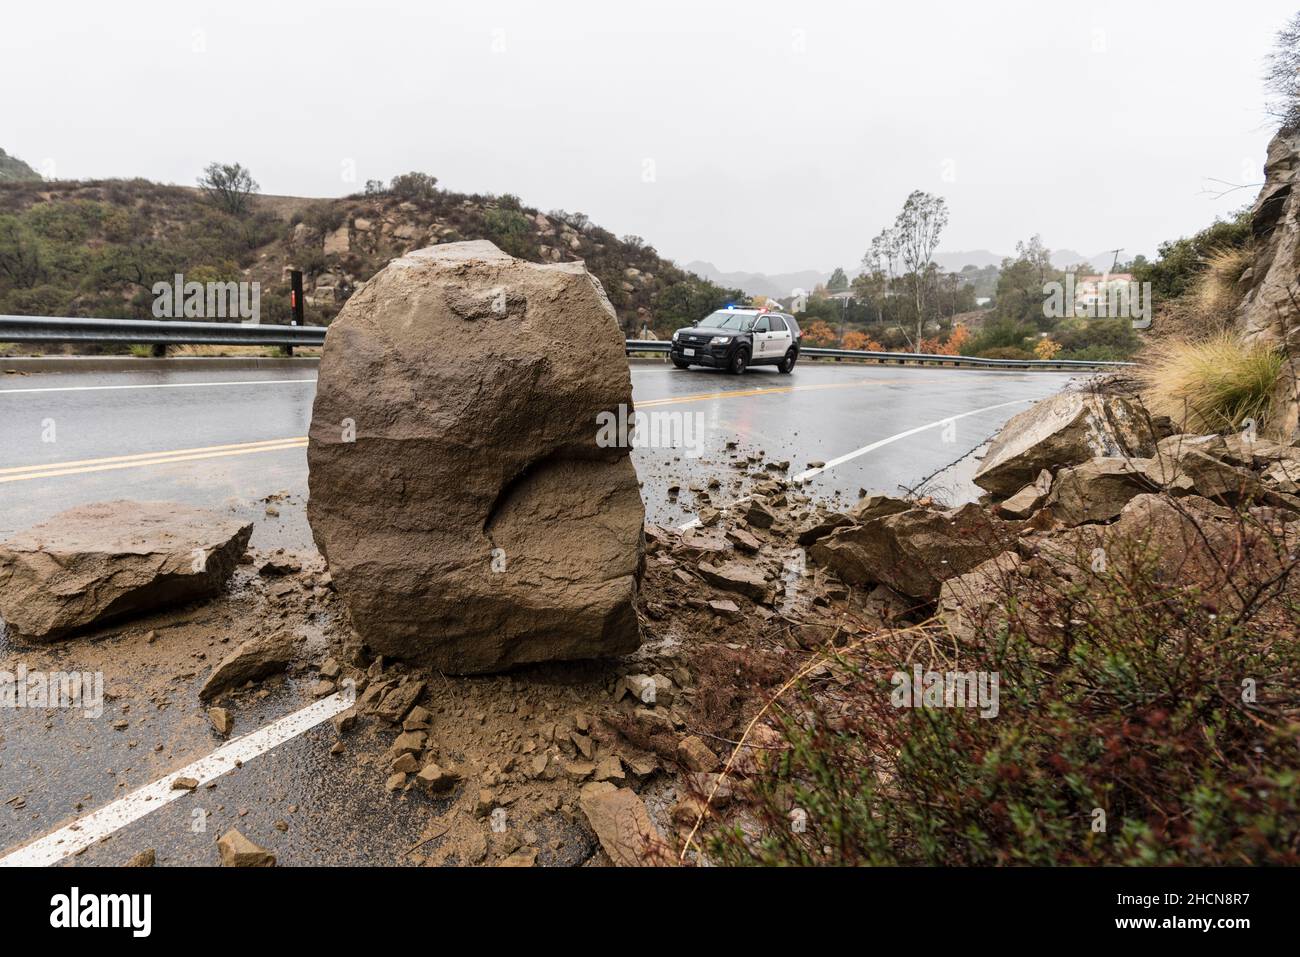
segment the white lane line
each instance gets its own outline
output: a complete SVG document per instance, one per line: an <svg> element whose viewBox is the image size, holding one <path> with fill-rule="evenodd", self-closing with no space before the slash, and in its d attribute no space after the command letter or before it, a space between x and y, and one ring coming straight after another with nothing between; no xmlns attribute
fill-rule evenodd
<svg viewBox="0 0 1300 957"><path fill-rule="evenodd" d="M806 470L795 475L791 481L800 484L828 470L855 458L897 441L930 429L942 426L959 419L1015 405L1036 402L1038 399L1021 399L1002 403L958 414L901 432L875 442L826 462L823 466Z"/></svg>
<svg viewBox="0 0 1300 957"><path fill-rule="evenodd" d="M1037 399L1014 399L1013 402L1002 402L982 408L975 408L969 412L963 412L907 430L864 446L816 468L805 469L789 480L798 486L830 469L880 448L928 429L934 429L970 415L977 415L981 412L991 412L997 408L1005 408L1009 406L1020 406L1027 402L1037 402ZM745 495L729 505L721 507L723 512L749 501L754 495ZM698 528L699 519L693 519L677 527L677 531L684 532L689 528Z"/></svg>
<svg viewBox="0 0 1300 957"><path fill-rule="evenodd" d="M0 867L49 866L96 843L156 810L188 794L188 790L171 788L174 780L185 777L196 779L200 787L248 761L305 732L351 707L355 697L352 693L338 692L253 732L230 741L210 754L79 819L0 858Z"/></svg>
<svg viewBox="0 0 1300 957"><path fill-rule="evenodd" d="M927 430L938 427L959 419L1015 405L1039 401L1035 399L1022 399L997 404L955 415L904 431L877 441L839 457L828 461L821 467L806 470L793 476L791 481L796 484L801 484L811 478L839 465L884 446ZM677 527L682 531L699 526L701 522L697 517ZM747 501L754 496L750 495L741 498L722 509L732 508Z"/></svg>
<svg viewBox="0 0 1300 957"><path fill-rule="evenodd" d="M46 387L15 389L0 389L0 395L11 394L65 392L130 390L176 388L197 388L231 386L308 383L316 383L317 378L303 379L267 380L263 379L184 383L161 383L112 385Z"/></svg>

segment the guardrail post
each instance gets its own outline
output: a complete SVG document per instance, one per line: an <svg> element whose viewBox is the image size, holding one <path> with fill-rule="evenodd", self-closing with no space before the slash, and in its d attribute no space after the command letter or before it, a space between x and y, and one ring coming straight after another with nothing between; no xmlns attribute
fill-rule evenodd
<svg viewBox="0 0 1300 957"><path fill-rule="evenodd" d="M154 343L151 348L151 356L157 358L165 358L167 354L167 345L164 343Z"/></svg>

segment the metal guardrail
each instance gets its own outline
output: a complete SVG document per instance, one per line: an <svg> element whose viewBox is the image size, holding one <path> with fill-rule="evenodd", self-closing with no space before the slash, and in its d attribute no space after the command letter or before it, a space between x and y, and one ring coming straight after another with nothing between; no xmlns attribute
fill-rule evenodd
<svg viewBox="0 0 1300 957"><path fill-rule="evenodd" d="M1135 364L1127 362L1074 360L1012 360L953 355L853 350L805 346L799 349L799 357L831 358L837 360L847 359L885 364L908 364L1015 369L1068 370L1129 367ZM658 340L626 340L627 353L642 352L668 354L671 342Z"/></svg>
<svg viewBox="0 0 1300 957"><path fill-rule="evenodd" d="M38 317L0 315L0 342L41 342L141 344L159 346L191 344L295 346L319 346L324 343L325 327L264 325L230 322Z"/></svg>
<svg viewBox="0 0 1300 957"><path fill-rule="evenodd" d="M167 346L189 344L320 347L324 343L326 327L266 325L226 322L8 316L0 314L0 342L23 343L107 343L149 345L160 355ZM961 367L1061 370L1124 367L1133 363L1071 360L1009 360L947 355L849 350L808 346L800 349L800 356L894 364L916 364ZM626 340L626 352L667 354L671 348L668 340Z"/></svg>

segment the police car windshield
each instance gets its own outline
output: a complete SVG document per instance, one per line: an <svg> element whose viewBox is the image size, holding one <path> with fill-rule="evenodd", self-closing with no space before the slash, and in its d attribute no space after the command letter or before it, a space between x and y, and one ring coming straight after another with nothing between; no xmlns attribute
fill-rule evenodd
<svg viewBox="0 0 1300 957"><path fill-rule="evenodd" d="M750 331L753 327L757 317L751 314L744 314L720 310L711 314L702 321L700 325L707 328L732 329L742 331Z"/></svg>

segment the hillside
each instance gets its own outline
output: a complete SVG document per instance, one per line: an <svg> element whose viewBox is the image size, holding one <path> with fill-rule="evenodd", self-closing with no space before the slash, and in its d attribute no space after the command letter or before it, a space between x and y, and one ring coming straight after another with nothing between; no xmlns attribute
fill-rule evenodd
<svg viewBox="0 0 1300 957"><path fill-rule="evenodd" d="M40 181L42 177L26 163L16 157L8 155L4 150L0 148L0 182Z"/></svg>
<svg viewBox="0 0 1300 957"><path fill-rule="evenodd" d="M187 280L260 281L263 323L287 322L289 314L289 269L303 269L308 323L327 325L357 287L393 258L426 245L485 238L516 256L536 262L583 261L602 282L626 334L635 335L647 326L663 335L740 295L676 267L638 237L616 237L579 213L541 212L509 196L469 195L429 188L416 198L404 198L383 189L337 200L255 195L249 211L239 216L218 209L201 190L136 180L0 182L0 314L152 318L152 285L182 272Z"/></svg>

